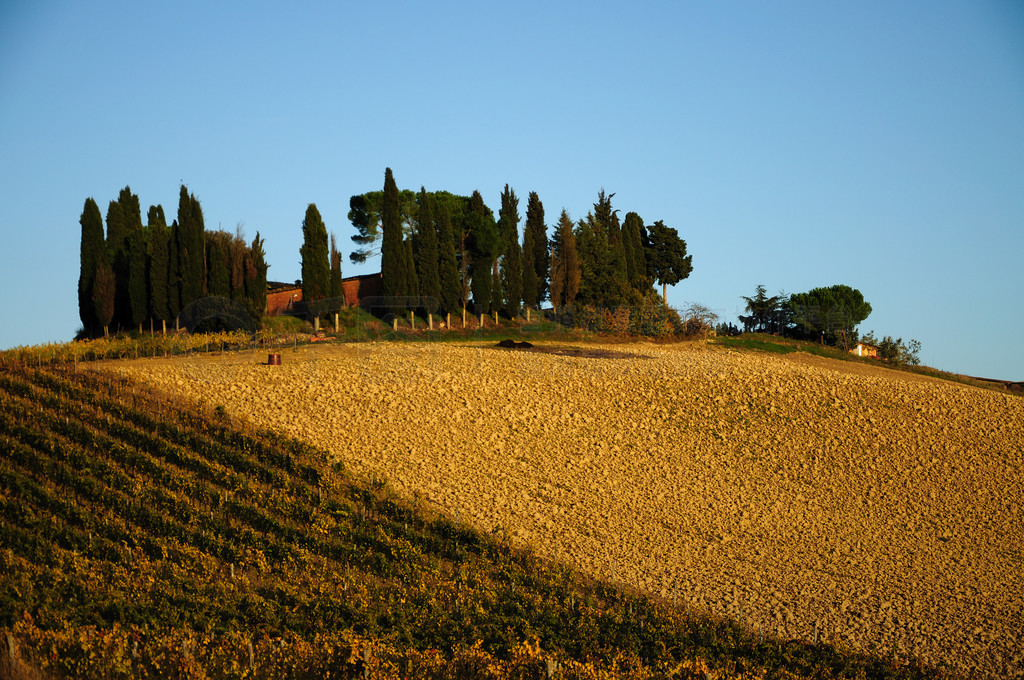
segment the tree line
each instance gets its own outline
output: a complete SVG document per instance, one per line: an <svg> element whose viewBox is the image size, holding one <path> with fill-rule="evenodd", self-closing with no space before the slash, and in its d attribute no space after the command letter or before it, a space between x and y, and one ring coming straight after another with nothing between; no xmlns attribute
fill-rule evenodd
<svg viewBox="0 0 1024 680"><path fill-rule="evenodd" d="M395 306L448 314L468 309L475 314L499 313L513 319L525 309L536 309L547 299L559 313L581 306L607 310L653 303L666 304L665 288L690 276L693 261L677 231L659 220L647 226L636 212L628 212L622 221L612 203L613 195L600 191L591 211L576 223L563 208L549 239L544 206L536 192L529 192L522 234L518 195L506 184L502 192L497 217L477 190L467 197L443 191L399 190L390 167L386 169L383 190L351 196L349 218L357 233L352 238L358 247L349 257L356 264L380 254L383 295ZM655 281L663 286L661 297L653 289Z"/></svg>
<svg viewBox="0 0 1024 680"><path fill-rule="evenodd" d="M746 315L738 315L745 332L762 332L799 339L814 339L826 344L848 346L858 340L856 328L873 310L859 290L841 284L828 287L815 288L807 292L789 295L784 292L768 297L766 287L758 284L752 297L741 297L746 303Z"/></svg>
<svg viewBox="0 0 1024 680"><path fill-rule="evenodd" d="M183 316L189 329L218 330L226 326L257 328L266 306L267 262L259 232L251 243L246 243L240 232L233 235L223 231L206 231L200 202L181 185L177 217L168 227L162 205L150 205L143 226L139 198L127 185L115 200L109 201L105 222L95 199L87 197L80 220L81 230L80 274L78 290L80 316L86 338L109 333L110 326L124 330L139 328L140 333L147 321L152 331L158 322L163 330L172 320L177 328Z"/></svg>
<svg viewBox="0 0 1024 680"><path fill-rule="evenodd" d="M860 338L857 328L870 314L872 309L859 290L843 284L839 284L790 295L783 292L773 296L768 296L766 287L758 284L752 297L742 296L747 314L738 316L745 332L762 332L798 339L809 339L848 349L859 341L876 347L879 359L892 363L916 365L920 363L918 355L922 344L914 339L905 344L902 339L886 336L878 340L872 331ZM728 326L718 328L720 334L738 334L739 328Z"/></svg>

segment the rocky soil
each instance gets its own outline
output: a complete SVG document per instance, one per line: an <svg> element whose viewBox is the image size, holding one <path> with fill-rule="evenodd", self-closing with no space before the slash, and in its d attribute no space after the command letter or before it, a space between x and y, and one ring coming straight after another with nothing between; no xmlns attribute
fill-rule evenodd
<svg viewBox="0 0 1024 680"><path fill-rule="evenodd" d="M991 677L1024 677L1024 398L875 368L801 355L771 356L699 346L616 345L596 349L640 355L620 360L474 346L419 343L319 346L284 353L282 366L264 366L265 354L131 362L116 365L144 380L323 446L361 473L384 475L401 494L416 493L484 531L499 530L594 575L740 620L752 631L809 639L815 634L848 647L906 655Z"/></svg>

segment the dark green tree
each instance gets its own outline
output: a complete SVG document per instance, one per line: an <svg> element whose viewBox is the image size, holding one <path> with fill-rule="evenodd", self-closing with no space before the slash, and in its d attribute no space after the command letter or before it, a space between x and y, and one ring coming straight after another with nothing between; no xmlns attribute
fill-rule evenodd
<svg viewBox="0 0 1024 680"><path fill-rule="evenodd" d="M318 316L323 312L317 304L328 297L330 290L330 268L328 244L328 236L325 224L315 204L309 203L302 223L303 243L300 249L303 299L312 315Z"/></svg>
<svg viewBox="0 0 1024 680"><path fill-rule="evenodd" d="M574 302L578 294L581 278L581 270L576 248L576 240L572 221L567 212L563 208L551 242L551 257L550 300L557 311Z"/></svg>
<svg viewBox="0 0 1024 680"><path fill-rule="evenodd" d="M630 286L635 290L642 293L650 287L647 270L647 265L643 247L644 236L646 229L640 216L633 211L626 214L622 229L622 240L625 259L627 280Z"/></svg>
<svg viewBox="0 0 1024 680"><path fill-rule="evenodd" d="M756 288L754 297L741 296L746 304L745 310L749 313L738 317L744 327L744 332L761 332L777 334L785 332L788 319L788 296L782 293L776 296L767 296L765 286L759 284Z"/></svg>
<svg viewBox="0 0 1024 680"><path fill-rule="evenodd" d="M436 312L440 306L441 294L439 239L432 207L432 199L422 186L417 200L419 208L416 233L417 255L416 261L419 290L423 308L430 313Z"/></svg>
<svg viewBox="0 0 1024 680"><path fill-rule="evenodd" d="M93 301L93 292L98 263L105 250L105 242L103 218L96 201L92 198L86 198L80 219L81 231L80 258L80 275L78 287L80 317L86 335L94 335L102 329L96 314L96 307Z"/></svg>
<svg viewBox="0 0 1024 680"><path fill-rule="evenodd" d="M466 227L467 238L471 259L471 284L474 308L477 315L492 312L493 292L493 273L494 263L499 244L498 231L491 211L485 204L479 191L474 191L470 198Z"/></svg>
<svg viewBox="0 0 1024 680"><path fill-rule="evenodd" d="M105 250L100 252L97 261L96 272L93 282L92 300L94 307L94 312L97 323L103 331L104 336L109 335L109 327L113 318L116 287L114 273L109 263L107 254Z"/></svg>
<svg viewBox="0 0 1024 680"><path fill-rule="evenodd" d="M217 231L206 235L206 265L207 279L206 288L208 295L229 298L230 294L230 270L228 256L230 237L225 231Z"/></svg>
<svg viewBox="0 0 1024 680"><path fill-rule="evenodd" d="M161 204L155 206L151 205L147 212L147 226L153 226L158 225L166 227L167 225L164 210Z"/></svg>
<svg viewBox="0 0 1024 680"><path fill-rule="evenodd" d="M790 295L789 306L795 326L790 333L798 336L818 339L823 343L848 345L856 339L856 328L872 311L870 304L865 301L860 291L843 284L813 289L805 293Z"/></svg>
<svg viewBox="0 0 1024 680"><path fill-rule="evenodd" d="M267 281L267 267L263 242L258 231L248 251L245 260L245 290L248 309L257 327L259 326L263 315L266 309Z"/></svg>
<svg viewBox="0 0 1024 680"><path fill-rule="evenodd" d="M332 301L332 311L339 311L345 304L342 276L342 255L337 246L337 242L336 235L332 232L330 236L330 284L329 297Z"/></svg>
<svg viewBox="0 0 1024 680"><path fill-rule="evenodd" d="M523 239L523 301L527 307L538 308L547 295L549 278L549 256L543 205L535 191L529 193Z"/></svg>
<svg viewBox="0 0 1024 680"><path fill-rule="evenodd" d="M649 277L663 285L663 302L667 305L667 285L673 285L687 278L692 271L692 256L687 255L686 242L680 238L676 229L664 225L663 221L658 220L647 229L647 240L644 251L647 263Z"/></svg>
<svg viewBox="0 0 1024 680"><path fill-rule="evenodd" d="M148 279L149 285L150 311L154 320L164 322L170 320L168 293L169 240L170 236L169 230L165 223L162 209L157 212L151 207L148 216L147 232L150 246Z"/></svg>
<svg viewBox="0 0 1024 680"><path fill-rule="evenodd" d="M384 197L384 191L375 191L350 197L350 208L348 218L357 232L352 238L359 248L350 254L350 261L359 264L381 253L383 237L381 217ZM398 211L403 232L409 231L408 227L418 213L417 194L409 190L400 190L398 194Z"/></svg>
<svg viewBox="0 0 1024 680"><path fill-rule="evenodd" d="M230 298L234 301L244 304L246 297L244 281L245 277L245 258L248 248L241 225L236 226L236 232L227 243L228 251L228 260L230 272Z"/></svg>
<svg viewBox="0 0 1024 680"><path fill-rule="evenodd" d="M206 260L205 237L205 224L200 203L194 196L189 193L183 184L179 193L178 224L177 237L180 288L180 305L182 309L204 296L206 281L205 264Z"/></svg>
<svg viewBox="0 0 1024 680"><path fill-rule="evenodd" d="M122 236L119 243L115 245L115 251L111 260L114 270L116 283L115 304L115 321L122 326L138 327L148 316L148 290L146 280L148 265L147 260L147 246L144 239L139 196L131 192L130 186L126 186L119 192L118 203L120 207L123 224Z"/></svg>
<svg viewBox="0 0 1024 680"><path fill-rule="evenodd" d="M126 248L127 232L122 204L115 200L109 202L106 217L107 228L106 245L107 263L114 277L114 297L112 318L106 325L128 323L128 278Z"/></svg>
<svg viewBox="0 0 1024 680"><path fill-rule="evenodd" d="M413 248L413 240L411 235L404 240L404 254L403 263L406 269L406 290L409 297L406 303L407 308L414 308L417 306L414 300L419 294L419 286L416 268L416 260Z"/></svg>
<svg viewBox="0 0 1024 680"><path fill-rule="evenodd" d="M576 238L581 275L578 298L581 302L604 308L616 308L625 301L627 284L625 258L621 236L621 230L616 212L612 207L611 200L614 194L607 195L601 190L591 212L577 225Z"/></svg>
<svg viewBox="0 0 1024 680"><path fill-rule="evenodd" d="M149 252L148 233L141 227L131 231L127 239L128 250L127 254L129 266L128 292L130 308L130 320L132 327L139 327L140 331L143 323L150 318L149 308L148 263Z"/></svg>
<svg viewBox="0 0 1024 680"><path fill-rule="evenodd" d="M380 211L381 231L381 263L382 293L384 297L393 299L392 308L397 312L404 304L408 292L408 267L406 261L402 223L401 198L390 167L386 168L383 194Z"/></svg>
<svg viewBox="0 0 1024 680"><path fill-rule="evenodd" d="M461 295L461 288L454 240L449 209L446 203L440 201L436 207L436 219L438 226L439 263L439 294L442 310L446 313L454 313L459 307Z"/></svg>
<svg viewBox="0 0 1024 680"><path fill-rule="evenodd" d="M174 221L168 230L167 291L168 320L177 319L181 311L181 259L180 254L181 230L177 221Z"/></svg>
<svg viewBox="0 0 1024 680"><path fill-rule="evenodd" d="M513 320L521 313L523 294L523 262L522 249L520 245L518 225L520 218L518 211L518 199L513 190L506 184L501 196L501 208L499 212L499 236L502 242L503 254L500 265L500 271L504 309Z"/></svg>

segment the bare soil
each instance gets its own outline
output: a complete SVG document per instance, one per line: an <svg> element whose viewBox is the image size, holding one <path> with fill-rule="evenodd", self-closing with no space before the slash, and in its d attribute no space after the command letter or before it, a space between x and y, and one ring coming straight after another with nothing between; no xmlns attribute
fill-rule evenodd
<svg viewBox="0 0 1024 680"><path fill-rule="evenodd" d="M690 606L739 619L751 630L808 640L816 627L821 637L855 649L901 654L989 677L1024 677L1024 398L874 367L799 354L780 356L701 347L643 344L585 347L597 355L613 351L645 358L613 361L539 351L497 350L488 344L371 344L311 347L282 353L282 366L266 366L266 354L129 362L117 365L138 378L323 446L359 473L384 475L401 494L418 494L485 531L506 530L516 539L582 570Z"/></svg>

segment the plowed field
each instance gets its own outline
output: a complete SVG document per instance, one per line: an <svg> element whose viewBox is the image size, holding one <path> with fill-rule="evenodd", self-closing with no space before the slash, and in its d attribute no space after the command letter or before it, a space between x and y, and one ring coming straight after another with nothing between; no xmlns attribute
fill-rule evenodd
<svg viewBox="0 0 1024 680"><path fill-rule="evenodd" d="M284 353L282 366L264 366L265 355L244 354L116 364L142 380L227 409L230 414L304 438L333 452L356 471L386 477L401 494L418 495L485 531L501 531L592 574L736 619L754 631L809 639L815 634L849 647L912 656L993 677L1024 676L1024 398L801 354L780 357L693 346L617 345L598 348L633 355L620 359L429 343L320 346Z"/></svg>

